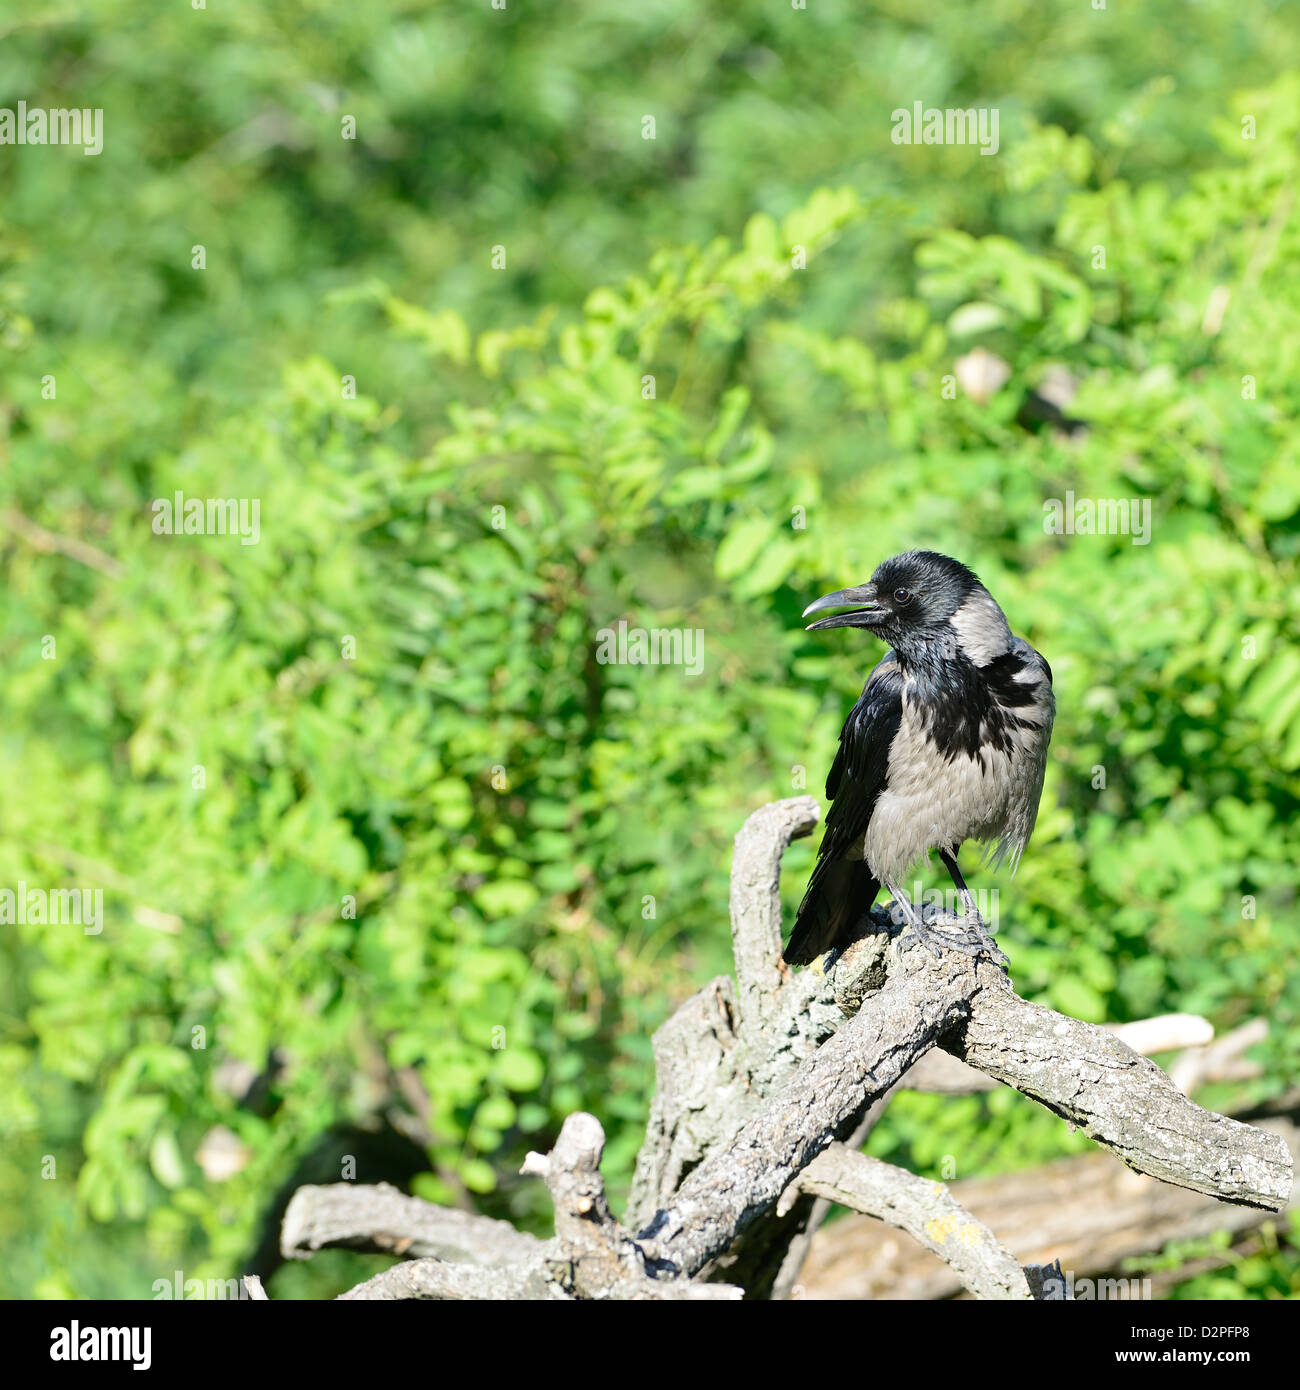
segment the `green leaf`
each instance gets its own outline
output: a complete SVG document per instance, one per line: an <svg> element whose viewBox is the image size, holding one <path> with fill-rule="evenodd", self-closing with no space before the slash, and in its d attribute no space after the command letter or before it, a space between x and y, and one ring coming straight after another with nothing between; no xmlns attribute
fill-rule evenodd
<svg viewBox="0 0 1300 1390"><path fill-rule="evenodd" d="M495 1072L501 1083L509 1089L518 1093L534 1092L540 1085L546 1073L541 1057L530 1049L505 1049L496 1057Z"/></svg>
<svg viewBox="0 0 1300 1390"><path fill-rule="evenodd" d="M730 579L745 571L757 558L765 545L776 535L776 523L764 517L739 520L731 529L718 548L715 560L715 571L720 579Z"/></svg>

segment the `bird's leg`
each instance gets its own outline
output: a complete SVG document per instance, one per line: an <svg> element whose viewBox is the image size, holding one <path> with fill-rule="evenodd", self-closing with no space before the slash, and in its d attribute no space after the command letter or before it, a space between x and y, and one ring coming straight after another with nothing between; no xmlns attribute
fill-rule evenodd
<svg viewBox="0 0 1300 1390"><path fill-rule="evenodd" d="M997 966L1006 967L1010 961L1000 950L982 919L973 895L966 884L960 870L955 853L940 848L939 856L950 875L964 904L967 923L970 929L969 941L972 937L979 943L981 950L986 951Z"/></svg>
<svg viewBox="0 0 1300 1390"><path fill-rule="evenodd" d="M937 958L942 947L949 947L968 955L982 954L985 949L983 943L976 944L952 933L932 931L925 923L921 914L897 885L886 879L883 884L890 893L896 908L912 931Z"/></svg>
<svg viewBox="0 0 1300 1390"><path fill-rule="evenodd" d="M948 871L963 902L967 921L978 924L982 928L983 924L975 899L964 880L959 867L955 853L940 849L938 853L941 860Z"/></svg>

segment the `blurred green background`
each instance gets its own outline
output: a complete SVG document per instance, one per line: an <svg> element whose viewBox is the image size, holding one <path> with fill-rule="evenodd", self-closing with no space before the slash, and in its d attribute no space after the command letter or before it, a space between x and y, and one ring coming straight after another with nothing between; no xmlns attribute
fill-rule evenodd
<svg viewBox="0 0 1300 1390"><path fill-rule="evenodd" d="M545 1229L546 1195L517 1168L579 1106L600 1116L615 1199L625 1190L647 1111L651 1033L686 994L729 966L727 878L731 837L756 805L822 783L842 718L880 650L852 633L804 634L803 605L904 547L932 546L972 563L1055 671L1059 711L1039 826L1014 885L976 873L973 887L1001 887L1000 930L1020 992L1090 1021L1198 1011L1221 1028L1267 1016L1261 1079L1197 1097L1233 1109L1287 1090L1297 1054L1300 450L1300 32L1282 0L1071 4L775 2L411 3L35 3L0 5L0 105L103 107L104 150L0 146L1 887L102 888L105 928L0 925L0 1295L150 1297L154 1280L241 1274L273 1235L276 1193L341 1169ZM1037 1163L1088 1144L1021 1096L899 1098L870 1149L929 1174L950 1154L961 1177ZM1179 1288L1188 1296L1277 1297L1300 1291L1300 1245L1282 1236ZM153 534L151 500L174 494L259 499L261 541ZM893 144L890 111L913 103L997 109L1001 149ZM596 634L618 623L704 632L703 671L599 663ZM1047 533L1045 501L1148 498L1151 540ZM378 1266L334 1254L275 1275L272 1296L324 1296ZM795 904L817 837L789 853L782 887ZM977 363L1009 370L991 394L969 387ZM1069 427L1044 418L1067 382Z"/></svg>

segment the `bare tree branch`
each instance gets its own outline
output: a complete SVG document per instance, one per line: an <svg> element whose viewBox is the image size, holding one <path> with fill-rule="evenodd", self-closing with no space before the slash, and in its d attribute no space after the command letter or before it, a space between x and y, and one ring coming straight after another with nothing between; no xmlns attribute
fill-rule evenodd
<svg viewBox="0 0 1300 1390"><path fill-rule="evenodd" d="M994 966L951 957L935 961L915 942L900 948L896 939L890 944L891 966L886 984L867 999L858 1013L801 1065L793 1078L768 1099L725 1149L713 1153L688 1178L667 1208L658 1212L640 1236L650 1259L686 1275L697 1273L709 1259L722 1254L759 1213L774 1204L795 1175L833 1140L847 1131L861 1110L896 1083L914 1060L966 1017L977 972L987 972L991 987L1010 989Z"/></svg>
<svg viewBox="0 0 1300 1390"><path fill-rule="evenodd" d="M576 1113L566 1120L554 1149L545 1158L531 1153L524 1169L544 1176L555 1206L556 1241L565 1268L561 1277L566 1288L585 1298L605 1299L682 1298L739 1298L744 1291L719 1284L693 1284L686 1280L657 1281L648 1274L644 1251L618 1223L609 1208L598 1166L606 1140L601 1126L590 1114ZM558 1272L558 1261L551 1256L551 1267Z"/></svg>
<svg viewBox="0 0 1300 1390"><path fill-rule="evenodd" d="M945 1261L968 1290L980 1298L995 1300L1031 1300L1034 1296L1023 1268L987 1227L981 1224L952 1197L944 1183L931 1181L835 1143L805 1168L782 1198L782 1205L793 1200L798 1191L808 1192L886 1222L902 1230Z"/></svg>
<svg viewBox="0 0 1300 1390"><path fill-rule="evenodd" d="M1213 1029L1207 1020L1195 1015L1171 1014L1125 1024L1102 1025L1141 1055L1195 1048L1206 1051L1201 1045L1209 1043L1213 1037ZM901 1089L931 1093L963 1095L996 1090L1001 1083L969 1066L950 1054L940 1051L932 1051L922 1058L903 1079ZM1179 1081L1177 1071L1170 1071L1179 1089L1188 1094L1194 1088ZM1218 1064L1208 1063L1206 1074Z"/></svg>
<svg viewBox="0 0 1300 1390"><path fill-rule="evenodd" d="M1077 1280L1118 1277L1117 1287L1131 1292L1139 1282L1125 1265L1132 1257L1159 1251L1171 1243L1202 1240L1214 1232L1231 1233L1239 1243L1278 1218L1257 1208L1223 1203L1216 1198L1131 1171L1102 1148L1046 1162L1032 1168L967 1177L948 1184L951 1195L980 1222L990 1228L1023 1265L1057 1256ZM802 1298L845 1300L936 1300L961 1294L963 1285L949 1264L914 1242L902 1240L877 1218L848 1214L818 1234L798 1279ZM1250 1123L1282 1135L1294 1159L1300 1159L1300 1094L1276 1114L1257 1114ZM1151 1288L1177 1280L1178 1269L1150 1271Z"/></svg>
<svg viewBox="0 0 1300 1390"><path fill-rule="evenodd" d="M1262 1075L1262 1066L1244 1056L1247 1049L1263 1041L1268 1031L1267 1021L1261 1018L1247 1022L1223 1037L1204 1046L1189 1050L1176 1060L1170 1070L1170 1078L1180 1090L1189 1095L1209 1081L1247 1080Z"/></svg>
<svg viewBox="0 0 1300 1390"><path fill-rule="evenodd" d="M1155 1064L1133 1052L1113 1034L1025 1001L1008 990L982 990L972 1000L969 1018L947 1048L969 1064L1029 1095L1116 1153L1130 1168L1228 1201L1280 1211L1289 1201L1293 1180L1292 1162L1284 1142L1277 1136L1205 1110L1191 1102Z"/></svg>
<svg viewBox="0 0 1300 1390"><path fill-rule="evenodd" d="M7 508L0 512L0 521L32 547L46 554L58 553L115 579L120 578L124 572L122 564L111 556L79 538L61 535L39 525L15 508Z"/></svg>
<svg viewBox="0 0 1300 1390"><path fill-rule="evenodd" d="M983 1297L1063 1297L1059 1267L1021 1266L936 1184L833 1145L865 1130L894 1088L926 1079L918 1064L937 1046L995 1082L1010 1084L1085 1130L1133 1168L1230 1202L1280 1209L1291 1193L1291 1158L1280 1137L1202 1110L1114 1033L1020 1000L1001 970L952 951L934 956L879 909L867 915L828 979L814 969L792 974L780 960L779 870L785 847L816 822L816 802L804 796L761 809L738 834L732 881L732 925L738 984L722 976L691 997L654 1037L658 1085L624 1227L610 1211L599 1166L605 1135L593 1116L570 1115L549 1155L530 1155L524 1171L545 1177L555 1208L555 1239L542 1243L457 1212L441 1216L388 1191L355 1209L319 1188L286 1220L285 1251L298 1254L322 1244L363 1242L372 1247L461 1257L413 1260L361 1285L347 1297L731 1298L743 1289L711 1281L737 1276L751 1298L790 1288L810 1230L833 1199L875 1210L942 1254L967 1285ZM1145 1027L1137 1041L1151 1050L1206 1036L1204 1021L1173 1017ZM932 930L962 929L960 918L927 909Z"/></svg>
<svg viewBox="0 0 1300 1390"><path fill-rule="evenodd" d="M811 795L768 804L750 816L736 837L732 863L730 900L733 949L742 1020L760 1028L790 973L782 962L781 917L779 886L781 858L792 840L808 835L820 819L820 808Z"/></svg>
<svg viewBox="0 0 1300 1390"><path fill-rule="evenodd" d="M536 1263L487 1268L477 1265L453 1264L427 1258L401 1262L339 1296L339 1301L452 1300L485 1301L539 1299L564 1299L568 1297L560 1285L545 1278Z"/></svg>
<svg viewBox="0 0 1300 1390"><path fill-rule="evenodd" d="M414 1257L432 1257L455 1264L497 1264L534 1257L543 1243L506 1222L445 1207L404 1195L391 1185L358 1186L348 1182L321 1186L304 1186L296 1191L287 1208L281 1228L281 1251L287 1259L306 1259L319 1248L346 1247Z"/></svg>
<svg viewBox="0 0 1300 1390"><path fill-rule="evenodd" d="M825 1197L818 1196L813 1203L804 1227L790 1238L777 1275L773 1282L770 1294L772 1301L782 1301L792 1296L798 1284L799 1275L819 1228L829 1213L833 1203ZM896 1086L879 1097L868 1107L844 1146L851 1151L858 1151L864 1145L898 1087ZM784 1214L788 1208L784 1195L777 1207L778 1213Z"/></svg>
<svg viewBox="0 0 1300 1390"><path fill-rule="evenodd" d="M523 1172L544 1178L555 1206L556 1237L547 1243L530 1239L525 1250L503 1250L500 1232L488 1233L496 1257L489 1263L455 1263L433 1258L416 1259L396 1265L340 1296L346 1300L395 1300L646 1299L739 1299L744 1290L722 1284L652 1278L646 1269L643 1251L610 1212L598 1166L606 1138L596 1118L579 1112L567 1118L555 1146L548 1155L529 1153ZM474 1253L485 1254L481 1237ZM427 1220L427 1213L416 1211L416 1218ZM330 1229L340 1228L337 1215Z"/></svg>

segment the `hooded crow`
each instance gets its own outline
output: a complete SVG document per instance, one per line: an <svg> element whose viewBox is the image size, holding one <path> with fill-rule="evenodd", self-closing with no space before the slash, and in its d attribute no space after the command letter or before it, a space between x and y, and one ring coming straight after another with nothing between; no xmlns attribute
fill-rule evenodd
<svg viewBox="0 0 1300 1390"><path fill-rule="evenodd" d="M797 965L844 946L884 885L906 923L935 953L941 945L1007 962L988 933L958 866L957 855L964 840L981 841L995 869L1008 857L1013 875L1036 819L1055 709L1050 666L1026 641L1013 635L1002 610L972 571L957 561L933 551L914 550L881 562L869 583L829 594L810 605L803 615L847 609L809 624L808 631L837 627L865 628L892 647L867 678L861 697L847 717L825 791L831 803L819 855L783 958ZM936 849L966 908L966 934L932 933L900 887L908 870Z"/></svg>

